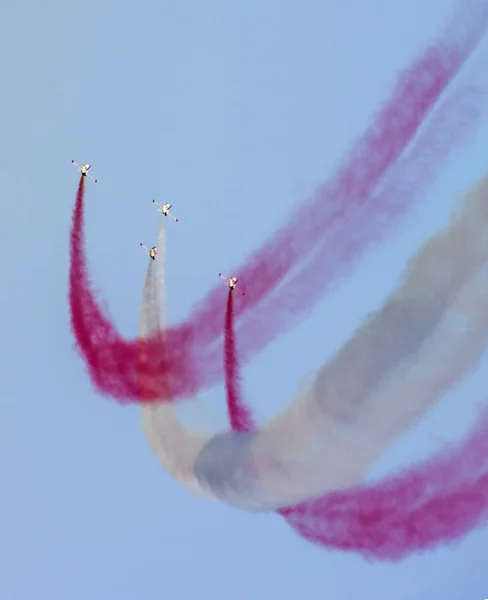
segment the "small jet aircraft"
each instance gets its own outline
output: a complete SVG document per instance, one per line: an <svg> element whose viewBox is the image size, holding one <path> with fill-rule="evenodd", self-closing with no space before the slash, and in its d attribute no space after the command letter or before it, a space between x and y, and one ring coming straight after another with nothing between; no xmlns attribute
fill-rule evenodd
<svg viewBox="0 0 488 600"><path fill-rule="evenodd" d="M223 280L224 278L225 283L230 289L232 291L237 290L241 295L245 295L245 292L244 292L239 288L236 285L238 278L234 277L229 278L225 277L222 273L219 273L219 278L220 276Z"/></svg>
<svg viewBox="0 0 488 600"><path fill-rule="evenodd" d="M88 178L97 183L97 179L96 179L89 174L88 173L88 172L92 165L86 164L79 165L73 160L72 159L72 163L76 166L78 171L80 171L83 176Z"/></svg>
<svg viewBox="0 0 488 600"><path fill-rule="evenodd" d="M160 208L156 209L164 215L164 216L168 217L176 222L178 222L178 218L177 218L169 213L169 212L172 207L171 203L166 203L162 205L158 203L155 199L153 199L153 203L154 203Z"/></svg>
<svg viewBox="0 0 488 600"><path fill-rule="evenodd" d="M148 248L141 243L140 242L140 246L144 248L146 250L145 254L149 256L154 261L157 253L157 247L155 246L151 248Z"/></svg>

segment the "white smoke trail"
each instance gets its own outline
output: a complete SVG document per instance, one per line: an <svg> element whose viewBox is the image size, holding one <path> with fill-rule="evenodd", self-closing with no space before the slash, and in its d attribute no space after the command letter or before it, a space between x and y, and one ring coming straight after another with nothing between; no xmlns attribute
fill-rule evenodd
<svg viewBox="0 0 488 600"><path fill-rule="evenodd" d="M484 179L466 199L450 226L427 242L411 262L403 282L384 304L319 372L311 388L299 394L290 407L254 434L223 433L209 438L190 433L181 426L171 406L161 405L145 408L145 427L150 443L164 465L178 481L196 493L213 497L245 510L269 510L295 503L325 492L357 483L397 437L403 434L454 384L474 366L485 346L488 328L488 312L484 309L488 283L485 267L488 257L488 179ZM157 300L153 292L152 309L157 313Z"/></svg>
<svg viewBox="0 0 488 600"><path fill-rule="evenodd" d="M145 432L151 447L158 457L165 469L193 493L208 498L213 498L212 494L204 490L193 473L193 466L194 460L208 440L206 436L188 431L182 426L178 417L176 405L169 403L162 403L157 405L147 404L142 406L142 427ZM148 337L152 334L164 330L166 323L166 299L165 276L166 245L165 236L165 218L162 216L156 242L158 252L155 261L150 259L144 286L139 332L141 338Z"/></svg>

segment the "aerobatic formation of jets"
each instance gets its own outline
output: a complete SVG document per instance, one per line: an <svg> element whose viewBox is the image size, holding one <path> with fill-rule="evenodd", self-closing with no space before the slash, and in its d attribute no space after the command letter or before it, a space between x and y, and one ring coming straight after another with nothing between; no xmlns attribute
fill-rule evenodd
<svg viewBox="0 0 488 600"><path fill-rule="evenodd" d="M163 216L168 217L173 221L178 222L178 218L169 213L173 205L169 203L160 204L154 199L151 201L156 204L158 208L157 209ZM237 290L240 294L244 295L245 293L238 287L236 285L238 281L237 277L226 278L221 272L219 275L224 281L225 285L227 285L231 291ZM81 172L82 176L87 177L96 183L98 180L91 176L88 172L91 168L91 164L86 164L78 165L74 160L70 161L76 166L78 171ZM156 260L157 248L156 246L149 248L142 243L139 244L145 250L145 254L151 258L149 259Z"/></svg>

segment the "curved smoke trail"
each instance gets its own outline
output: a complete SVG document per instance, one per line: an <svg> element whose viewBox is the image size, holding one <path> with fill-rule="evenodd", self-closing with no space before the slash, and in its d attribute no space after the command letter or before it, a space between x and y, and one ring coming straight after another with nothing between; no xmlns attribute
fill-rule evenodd
<svg viewBox="0 0 488 600"><path fill-rule="evenodd" d="M431 548L444 541L457 539L479 524L488 511L488 472L486 427L488 416L484 416L476 430L457 448L375 485L357 485L377 459L438 400L476 365L488 342L488 314L485 308L488 289L488 177L468 196L449 227L429 240L411 261L402 284L341 350L319 372L311 389L300 396L286 411L258 431L217 434L200 450L186 452L185 461L174 460L172 474L178 479L241 509L276 510L306 539L331 547L357 551L370 558L397 559L412 551ZM168 428L161 418L147 435L165 445ZM166 451L182 456L182 447L166 447ZM154 416L167 405L150 408ZM301 496L303 503L287 508ZM357 486L343 491L335 491L346 486ZM179 472L185 473L186 480L180 479ZM186 443L184 434L178 442Z"/></svg>
<svg viewBox="0 0 488 600"><path fill-rule="evenodd" d="M142 404L142 427L146 432L152 448L160 460L163 466L169 473L178 478L191 492L206 498L215 499L213 495L205 491L199 484L193 474L191 467L186 471L183 465L192 463L187 459L199 452L207 442L207 437L196 432L190 433L181 426L174 404L168 402L159 405L158 410L154 404ZM149 260L149 263L144 286L139 332L141 338L147 338L156 332L163 331L166 325L165 272L166 251L165 232L165 220L162 216L157 237L158 254L155 261ZM163 423L165 430L164 439L156 434L158 430ZM163 397L170 397L169 387ZM145 350L142 355L145 360Z"/></svg>
<svg viewBox="0 0 488 600"><path fill-rule="evenodd" d="M399 560L412 553L434 549L442 544L455 542L486 522L488 515L488 467L486 459L488 444L486 433L488 425L488 414L484 412L474 430L464 442L442 454L438 453L431 460L373 486L363 486L347 491L332 493L317 500L279 511L291 526L303 537L314 543L331 548L357 552L370 559Z"/></svg>
<svg viewBox="0 0 488 600"><path fill-rule="evenodd" d="M235 307L236 319L248 318L241 340L243 363L263 348L294 318L303 317L328 289L344 275L371 244L385 237L408 209L423 196L437 169L461 134L473 126L479 116L470 91L448 97L430 125L415 139L420 129L445 90L473 52L485 33L488 16L486 3L462 2L463 12L458 14L444 36L403 74L390 100L375 118L373 124L355 146L345 162L330 182L322 187L307 206L299 228L292 221L251 257L247 267L241 268L239 275L246 283L246 296ZM79 348L89 366L91 379L101 392L123 401L147 401L161 399L161 390L171 381L172 398L195 394L201 387L209 387L223 378L222 351L222 288L213 291L197 306L187 323L153 335L150 339L130 341L123 339L97 305L90 288L83 248L83 210L78 199L72 236L71 304L73 327ZM281 292L279 297L274 295L276 286L284 281L304 260L311 260ZM269 327L260 327L257 335L252 335L259 315L261 326L264 312L270 310ZM401 156L413 141L414 148L403 162ZM319 265L323 276L319 283L313 271ZM258 311L257 304L267 298L269 303Z"/></svg>

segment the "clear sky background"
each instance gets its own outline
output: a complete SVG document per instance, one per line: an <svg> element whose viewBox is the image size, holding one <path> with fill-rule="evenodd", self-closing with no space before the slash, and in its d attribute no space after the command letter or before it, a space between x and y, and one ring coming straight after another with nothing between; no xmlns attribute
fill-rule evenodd
<svg viewBox="0 0 488 600"><path fill-rule="evenodd" d="M28 0L3 7L0 28L3 85L0 97L0 181L3 213L0 222L2 328L0 450L0 599L5 600L145 600L202 598L244 600L311 598L395 600L482 600L488 596L487 529L478 531L454 547L410 558L398 564L368 564L359 557L314 547L295 535L278 516L248 514L192 496L162 470L141 432L139 407L122 407L94 392L73 345L67 301L68 235L78 176L70 161L90 162L98 184L87 183L87 242L91 273L123 334L136 336L146 259L138 244L153 245L159 220L151 198L172 202L180 223L168 223L168 294L170 319L177 322L217 280L217 273L238 264L294 210L300 227L300 204L329 173L390 91L396 74L443 26L453 2L444 0L250 1L87 1L82 3ZM272 345L244 370L246 394L260 419L267 418L294 395L298 379L319 366L351 334L365 314L380 303L421 241L445 222L455 197L485 171L488 128L486 121L469 145L455 152L426 201L411 217L399 235L364 260L359 270L299 328ZM486 363L389 452L374 471L380 476L431 453L440 439L458 438L473 420L475 404L486 393ZM204 393L195 416L216 426L226 423L222 387Z"/></svg>

